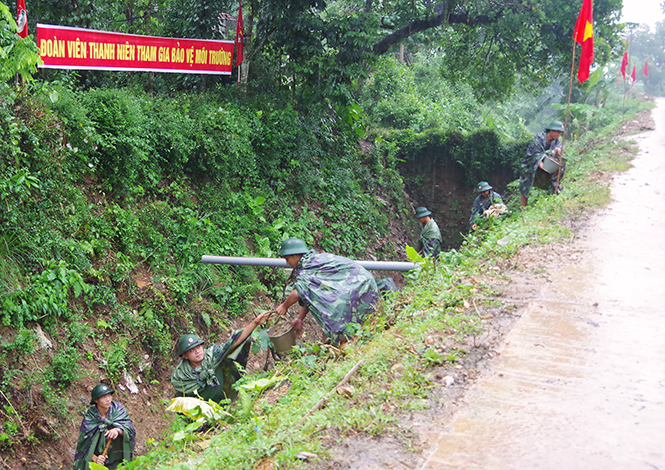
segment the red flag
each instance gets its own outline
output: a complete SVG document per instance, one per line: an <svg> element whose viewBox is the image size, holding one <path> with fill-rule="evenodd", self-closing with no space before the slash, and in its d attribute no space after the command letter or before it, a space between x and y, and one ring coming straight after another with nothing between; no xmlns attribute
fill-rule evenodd
<svg viewBox="0 0 665 470"><path fill-rule="evenodd" d="M579 81L582 82L588 79L590 66L594 59L593 40L592 0L583 0L582 6L575 26L574 35L574 40L582 46L579 63L578 76Z"/></svg>
<svg viewBox="0 0 665 470"><path fill-rule="evenodd" d="M644 71L643 69L643 71L644 75L648 77L648 61L645 61Z"/></svg>
<svg viewBox="0 0 665 470"><path fill-rule="evenodd" d="M243 59L243 50L244 30L244 26L243 22L242 11L241 0L239 0L239 8L237 22L235 43L236 51L236 66L238 66L242 63Z"/></svg>
<svg viewBox="0 0 665 470"><path fill-rule="evenodd" d="M18 0L17 9L17 21L16 19L17 27L17 33L20 37L24 38L28 36L28 32L27 13L25 6L25 0Z"/></svg>
<svg viewBox="0 0 665 470"><path fill-rule="evenodd" d="M628 53L624 51L624 55L622 61L621 68L621 72L623 76L623 80L625 81L626 77L626 70L628 63Z"/></svg>
<svg viewBox="0 0 665 470"><path fill-rule="evenodd" d="M636 67L634 64L631 75L633 85L636 80Z"/></svg>

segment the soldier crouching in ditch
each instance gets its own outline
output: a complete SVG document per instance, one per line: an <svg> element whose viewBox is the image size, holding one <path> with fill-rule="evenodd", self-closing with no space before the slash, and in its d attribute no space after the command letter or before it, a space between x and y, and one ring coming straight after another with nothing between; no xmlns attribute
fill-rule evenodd
<svg viewBox="0 0 665 470"><path fill-rule="evenodd" d="M205 400L209 399L219 403L224 399L234 400L238 394L232 386L241 376L236 364L246 367L249 355L251 343L248 339L256 327L264 323L269 316L269 311L259 315L243 329L236 330L224 345L211 345L207 349L203 348L204 341L194 334L188 334L181 336L176 345L177 355L183 359L174 370L171 377L171 381L177 396L200 397Z"/></svg>
<svg viewBox="0 0 665 470"><path fill-rule="evenodd" d="M93 388L91 395L91 405L86 412L82 422L75 455L73 470L88 470L91 461L104 466L111 470L115 470L120 463L132 461L136 433L127 411L121 403L112 400L113 389L104 384L99 384Z"/></svg>
<svg viewBox="0 0 665 470"><path fill-rule="evenodd" d="M441 251L442 237L438 225L431 217L432 213L425 207L417 207L415 214L415 218L417 218L422 225L422 228L419 240L417 246L418 253L426 257L436 258Z"/></svg>
<svg viewBox="0 0 665 470"><path fill-rule="evenodd" d="M375 309L379 299L379 293L376 282L372 274L355 261L328 253L316 253L308 248L301 239L291 238L283 242L279 253L295 271L296 275L294 289L283 303L276 308L277 315L286 315L287 309L298 301L301 305L297 316L293 323L295 331L303 330L302 323L306 315L311 311L315 319L333 345L343 345L351 336L347 328L351 323L362 324Z"/></svg>
<svg viewBox="0 0 665 470"><path fill-rule="evenodd" d="M477 184L476 191L479 195L475 199L473 203L472 210L469 222L472 230L476 230L478 227L478 218L482 217L485 212L493 206L498 205L503 205L502 195L493 191L493 187L485 181L482 181ZM502 209L506 209L504 205Z"/></svg>

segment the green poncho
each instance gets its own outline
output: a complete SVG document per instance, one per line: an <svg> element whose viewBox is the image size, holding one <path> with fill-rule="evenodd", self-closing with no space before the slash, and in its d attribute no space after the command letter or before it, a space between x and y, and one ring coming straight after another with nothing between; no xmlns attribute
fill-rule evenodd
<svg viewBox="0 0 665 470"><path fill-rule="evenodd" d="M102 419L96 405L89 407L82 422L75 455L74 470L89 470L89 464L92 460L93 455L101 455L105 447L107 440L105 436L106 431L113 428L123 429L123 435L113 441L107 454L108 458L105 465L108 469L113 470L124 460L128 462L132 460L135 438L135 430L127 412L123 405L117 402L113 401L108 411L106 419Z"/></svg>
<svg viewBox="0 0 665 470"><path fill-rule="evenodd" d="M233 385L241 376L235 362L245 367L247 363L251 342L247 340L230 354L231 347L235 341L241 334L243 330L236 330L225 344L221 346L213 345L206 349L204 358L200 367L192 368L188 359L183 359L174 370L171 378L171 382L178 396L196 397L197 395L206 400L210 399L218 403L225 399L235 399L238 393L233 389Z"/></svg>
<svg viewBox="0 0 665 470"><path fill-rule="evenodd" d="M421 232L418 251L423 250L423 256L436 257L440 253L442 240L441 234L437 224L432 218L423 228Z"/></svg>
<svg viewBox="0 0 665 470"><path fill-rule="evenodd" d="M484 211L494 204L498 204L503 203L501 195L497 193L490 189L490 193L487 199L483 199L482 195L477 196L473 203L471 216L469 222L471 226L476 222L476 217L480 217L483 215Z"/></svg>
<svg viewBox="0 0 665 470"><path fill-rule="evenodd" d="M298 293L301 300L308 308L331 341L335 344L348 337L346 329L349 323L363 324L365 320L375 309L375 305L378 301L379 295L376 283L371 273L355 261L328 253L316 253L310 251L303 255L296 269L296 278L294 286Z"/></svg>
<svg viewBox="0 0 665 470"><path fill-rule="evenodd" d="M549 189L551 193L556 192L557 182L563 178L566 168L565 159L561 159L561 171L551 175L538 167L546 156L552 156L557 148L560 148L562 144L561 138L553 140L548 144L547 141L547 131L540 133L534 137L527 148L526 154L522 161L521 176L519 190L524 197L528 197L532 186L538 187L541 189Z"/></svg>

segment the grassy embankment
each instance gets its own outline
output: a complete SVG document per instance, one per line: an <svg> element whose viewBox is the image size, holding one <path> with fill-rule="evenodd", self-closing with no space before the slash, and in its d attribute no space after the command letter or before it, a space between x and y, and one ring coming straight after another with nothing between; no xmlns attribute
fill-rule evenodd
<svg viewBox="0 0 665 470"><path fill-rule="evenodd" d="M102 379L114 385L123 382L124 373L140 374L145 388L157 395L169 388L171 346L181 334L195 331L214 342L226 335L232 321L257 305L269 305L281 298L285 277L282 269L236 267L201 264L202 254L273 257L283 238L296 235L317 248L362 259L370 250L378 259L393 255L401 240L391 235L390 226L405 234L400 218L413 225L395 165L379 157L370 168L356 147L356 133L318 109L310 115L294 109L287 96L258 97L253 101L230 89L204 95L154 96L128 89L73 90L54 84L34 84L19 89L0 84L0 318L0 404L0 458L28 451L34 443L48 442L64 461L69 443L62 437L78 427L90 388Z"/></svg>
<svg viewBox="0 0 665 470"><path fill-rule="evenodd" d="M243 380L260 390L259 378L287 377L274 391L265 390L249 391L246 399L231 407L232 423L219 422L205 433L197 434L183 422L174 424L173 437L154 443L154 451L131 464L131 468L186 468L210 469L223 467L252 468L258 461L284 468L306 468L296 455L303 451L315 453L324 460L329 453L323 442L336 442L355 433L402 435L408 443L408 436L395 425L405 411L427 407L430 388L436 386L432 371L458 364L464 367L465 357L484 345L475 341L482 335L483 323L474 307L482 309L489 305L479 298L496 295L489 284L469 282L476 277L486 279L501 275L492 269L496 262L509 257L523 245L570 240L572 233L562 222L609 203L608 178L598 178L600 168L604 173L627 170L637 147L620 138L621 123L615 121L602 129L586 133L576 142L567 142L568 171L565 191L555 198L536 191L525 213L518 212L514 196L510 206L513 212L487 231L469 236L461 248L443 254L443 261L435 266L428 264L412 276L409 285L383 304L370 323L362 329L355 343L347 345L343 352L317 345L309 345L298 349L289 361L280 364L277 370ZM329 394L326 406L303 418L320 399L328 394L359 361L363 361L344 394ZM651 103L632 100L625 120L632 119L638 110L650 109ZM442 337L446 340L439 344L426 339Z"/></svg>

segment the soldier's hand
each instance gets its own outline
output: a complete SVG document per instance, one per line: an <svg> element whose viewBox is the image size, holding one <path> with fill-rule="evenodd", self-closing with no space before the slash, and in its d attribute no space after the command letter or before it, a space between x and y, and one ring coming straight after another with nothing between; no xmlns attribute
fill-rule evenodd
<svg viewBox="0 0 665 470"><path fill-rule="evenodd" d="M93 453L92 461L100 465L104 465L108 457L107 456L99 455L94 455Z"/></svg>
<svg viewBox="0 0 665 470"><path fill-rule="evenodd" d="M111 429L106 431L105 436L106 437L113 440L117 438L120 434L120 429L118 428L113 428Z"/></svg>
<svg viewBox="0 0 665 470"><path fill-rule="evenodd" d="M284 315L287 311L286 306L285 308L284 304L280 304L280 305L276 307L275 312L276 310L277 315Z"/></svg>
<svg viewBox="0 0 665 470"><path fill-rule="evenodd" d="M292 321L293 327L293 328L295 331L299 331L303 330L303 320L297 317Z"/></svg>
<svg viewBox="0 0 665 470"><path fill-rule="evenodd" d="M257 316L253 321L253 322L256 326L261 325L266 322L269 317L271 312L264 312Z"/></svg>

